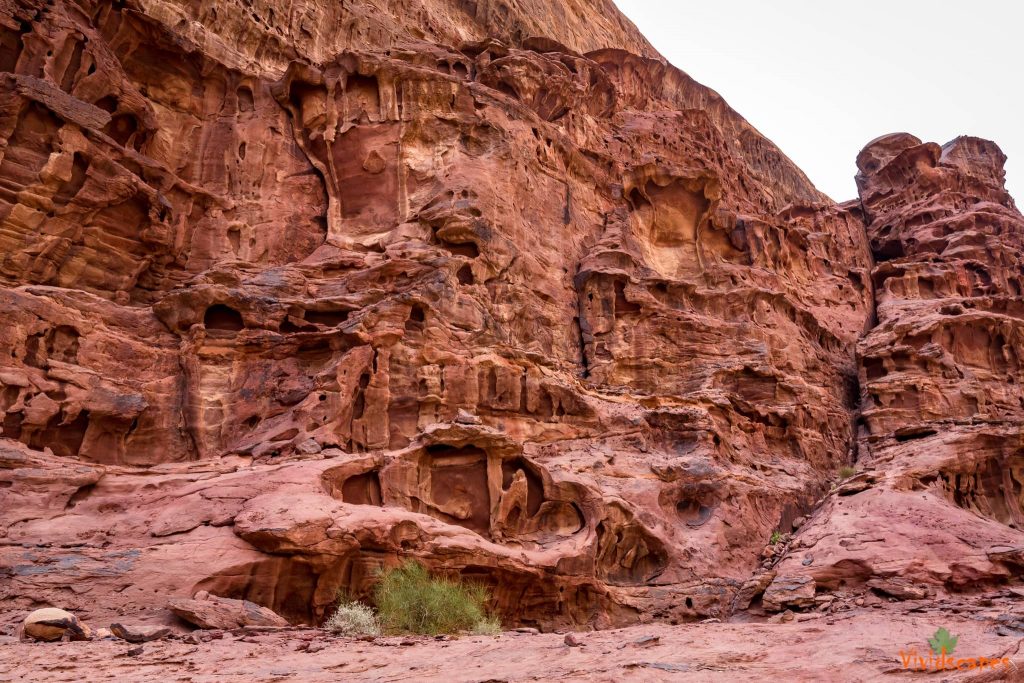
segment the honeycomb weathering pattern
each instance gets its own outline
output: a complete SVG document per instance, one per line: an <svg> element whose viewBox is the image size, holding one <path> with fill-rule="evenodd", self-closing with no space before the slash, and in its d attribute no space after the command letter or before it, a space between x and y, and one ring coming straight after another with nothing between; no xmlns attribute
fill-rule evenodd
<svg viewBox="0 0 1024 683"><path fill-rule="evenodd" d="M367 598L378 569L413 557L438 572L484 581L504 622L548 628L721 617L761 601L767 609L811 606L818 591L864 583L897 596L908 581L934 592L971 590L1008 579L1024 565L1022 538L1021 216L1003 188L1002 154L991 142L962 137L942 147L902 134L877 139L858 156L860 200L836 204L716 94L666 63L609 1L245 2L3 0L0 7L0 449L0 608L9 622L39 603L59 604L88 620L132 612L163 619L168 601L203 591L268 607L293 623L320 623L340 592ZM773 530L789 531L804 516L791 553L776 565L761 556ZM862 473L831 491L838 468L856 462Z"/></svg>

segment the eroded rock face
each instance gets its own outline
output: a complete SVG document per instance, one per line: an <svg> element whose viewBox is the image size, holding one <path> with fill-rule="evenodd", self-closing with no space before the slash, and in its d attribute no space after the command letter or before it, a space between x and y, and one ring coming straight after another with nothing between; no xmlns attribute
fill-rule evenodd
<svg viewBox="0 0 1024 683"><path fill-rule="evenodd" d="M858 422L860 475L841 487L802 534L802 549L782 562L777 580L794 580L793 574L813 577L819 591L865 584L886 596L910 600L943 591L975 590L1013 580L1020 574L1024 537L1022 422L1024 407L1020 355L1024 315L1021 284L1024 219L1003 187L1003 154L992 142L963 136L941 147L903 133L873 140L859 155L857 179L876 265L871 273L877 301L877 324L858 344L862 409ZM807 566L800 561L805 555L814 558Z"/></svg>
<svg viewBox="0 0 1024 683"><path fill-rule="evenodd" d="M1019 502L989 492L1017 467L1006 437L1021 408L1003 373L1016 371L1014 312L1019 305L1019 215L1001 188L1000 154L989 142L961 139L942 149L899 135L874 142L860 155L862 201L836 205L717 95L664 62L609 3L476 2L292 3L289 9L134 0L124 3L22 3L0 11L5 70L0 108L0 352L0 564L3 610L56 602L98 619L131 611L164 615L166 595L187 600L197 591L263 606L292 623L321 623L339 593L368 599L377 570L413 556L437 571L485 582L505 622L553 627L723 616L765 594L766 606L813 602L821 565L765 567L760 554L773 529L788 530L826 494L837 469L855 459L923 466L913 438L933 429L951 458L920 473L890 469L893 484L825 504L800 531L810 539L831 507L928 488L940 509L972 508L991 518L985 531L1008 551L970 566L980 571L1010 562ZM971 441L976 464L958 461L959 439ZM857 570L859 579L885 580L885 572Z"/></svg>

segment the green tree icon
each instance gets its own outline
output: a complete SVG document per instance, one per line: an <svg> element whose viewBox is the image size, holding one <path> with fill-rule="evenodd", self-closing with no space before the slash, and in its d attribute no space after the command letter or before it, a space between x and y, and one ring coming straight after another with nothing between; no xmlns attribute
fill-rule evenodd
<svg viewBox="0 0 1024 683"><path fill-rule="evenodd" d="M944 628L939 628L932 637L928 639L930 645L932 650L936 655L943 654L952 654L957 644L959 637L953 636Z"/></svg>

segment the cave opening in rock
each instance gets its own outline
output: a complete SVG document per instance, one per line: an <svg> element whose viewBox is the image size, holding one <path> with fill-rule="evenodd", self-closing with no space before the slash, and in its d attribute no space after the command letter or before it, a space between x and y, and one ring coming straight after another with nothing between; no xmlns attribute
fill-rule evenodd
<svg viewBox="0 0 1024 683"><path fill-rule="evenodd" d="M316 624L322 617L315 600L320 574L308 560L292 557L274 557L269 559L232 567L207 578L196 585L195 590L205 590L214 595L233 599L246 600L271 609L292 624Z"/></svg>
<svg viewBox="0 0 1024 683"><path fill-rule="evenodd" d="M518 458L507 459L502 462L502 490L508 491L517 473L522 471L527 484L527 509L522 512L531 517L535 516L539 511L544 498L542 480L525 459Z"/></svg>
<svg viewBox="0 0 1024 683"><path fill-rule="evenodd" d="M360 375L358 388L353 401L352 419L357 420L362 418L364 414L366 404L365 391L369 384L371 377L370 372L365 372Z"/></svg>
<svg viewBox="0 0 1024 683"><path fill-rule="evenodd" d="M240 313L234 309L224 304L216 304L209 307L206 311L204 317L204 326L207 330L240 331L244 328L244 324L243 319Z"/></svg>
<svg viewBox="0 0 1024 683"><path fill-rule="evenodd" d="M415 304L411 307L409 316L406 321L404 329L408 332L417 332L422 331L425 325L426 316L424 307L419 304Z"/></svg>
<svg viewBox="0 0 1024 683"><path fill-rule="evenodd" d="M126 147L139 129L138 121L134 115L128 113L115 115L105 129L105 132L119 144ZM140 145L132 145L137 148Z"/></svg>
<svg viewBox="0 0 1024 683"><path fill-rule="evenodd" d="M471 241L463 242L453 242L441 240L443 247L453 255L462 256L469 258L477 258L480 254L479 248L476 243Z"/></svg>
<svg viewBox="0 0 1024 683"><path fill-rule="evenodd" d="M238 110L241 112L251 112L255 110L253 91L247 86L240 86L237 91L238 105Z"/></svg>
<svg viewBox="0 0 1024 683"><path fill-rule="evenodd" d="M101 98L94 103L94 106L98 107L111 114L113 114L117 109L119 105L118 100L115 96L109 95Z"/></svg>
<svg viewBox="0 0 1024 683"><path fill-rule="evenodd" d="M342 501L349 504L383 506L382 492L378 471L371 471L349 477L342 483Z"/></svg>
<svg viewBox="0 0 1024 683"><path fill-rule="evenodd" d="M73 457L79 455L90 421L89 410L81 410L70 420L63 410L50 418L42 430L32 432L27 445L35 450L42 450L49 447L55 455L63 457Z"/></svg>

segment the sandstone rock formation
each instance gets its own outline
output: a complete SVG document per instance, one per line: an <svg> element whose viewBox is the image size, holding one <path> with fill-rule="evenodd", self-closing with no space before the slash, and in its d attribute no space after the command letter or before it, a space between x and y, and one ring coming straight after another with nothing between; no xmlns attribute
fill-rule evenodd
<svg viewBox="0 0 1024 683"><path fill-rule="evenodd" d="M897 596L1015 580L1021 563L1020 327L1022 218L1002 188L1002 154L989 142L964 137L942 148L902 135L875 140L859 157L861 200L838 204L821 194L785 156L714 93L664 62L608 0L570 1L195 3L172 0L8 2L0 3L0 308L7 323L0 332L0 611L12 615L49 603L108 621L123 613L167 621L167 596L188 601L196 591L264 606L294 624L321 624L339 592L366 599L378 569L415 557L434 570L487 583L504 623L580 627L726 616L738 609L811 606L820 592L850 586ZM809 515L784 558L761 557L770 536ZM830 494L839 467L856 462L862 473Z"/></svg>
<svg viewBox="0 0 1024 683"><path fill-rule="evenodd" d="M857 180L875 264L871 276L876 298L876 324L857 346L862 407L858 417L859 475L843 485L800 535L802 547L779 564L779 581L804 580L804 594L782 591L781 604L806 604L815 592L861 583L901 600L944 591L973 591L1019 579L1024 565L1024 460L1021 350L1024 346L1024 300L1021 296L1024 258L1024 219L1003 187L1005 157L993 143L965 136L942 146L897 133L873 141L859 154Z"/></svg>

